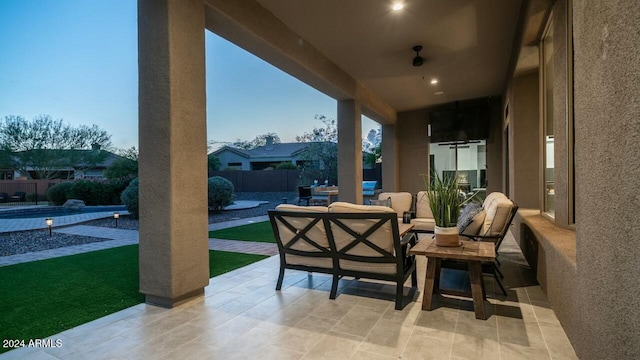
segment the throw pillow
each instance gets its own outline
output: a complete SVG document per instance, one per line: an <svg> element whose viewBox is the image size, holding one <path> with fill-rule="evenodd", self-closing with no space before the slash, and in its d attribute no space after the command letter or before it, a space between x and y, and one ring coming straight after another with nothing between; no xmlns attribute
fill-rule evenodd
<svg viewBox="0 0 640 360"><path fill-rule="evenodd" d="M458 226L459 232L462 232L472 221L475 215L482 211L482 204L478 202L470 202L462 209L460 215L458 219Z"/></svg>
<svg viewBox="0 0 640 360"><path fill-rule="evenodd" d="M391 197L390 197L385 200L380 200L370 199L369 201L370 205L381 206L385 206L391 208Z"/></svg>

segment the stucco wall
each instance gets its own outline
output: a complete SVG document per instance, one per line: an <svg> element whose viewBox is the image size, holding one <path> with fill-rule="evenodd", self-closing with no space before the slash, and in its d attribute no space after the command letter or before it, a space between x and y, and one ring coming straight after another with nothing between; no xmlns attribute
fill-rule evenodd
<svg viewBox="0 0 640 360"><path fill-rule="evenodd" d="M400 178L398 191L406 191L414 193L426 189L422 174L428 175L430 171L429 165L430 143L428 132L429 112L434 108L427 108L418 110L398 113L398 125L397 123L399 158L398 156ZM502 191L502 145L501 106L498 100L492 100L490 110L490 138L486 140L487 146L486 162L487 168L487 193L494 191Z"/></svg>
<svg viewBox="0 0 640 360"><path fill-rule="evenodd" d="M421 174L429 174L429 140L427 132L428 116L428 109L398 113L398 120L397 127L399 143L399 166L400 178L398 191L406 191L416 194L417 192L425 189L425 185Z"/></svg>
<svg viewBox="0 0 640 360"><path fill-rule="evenodd" d="M539 101L538 72L534 71L528 74L520 76L514 79L511 107L512 115L509 128L512 147L512 156L510 156L510 166L511 186L510 197L517 202L520 207L538 209L540 208L540 194L541 190L539 178L540 145L539 124Z"/></svg>
<svg viewBox="0 0 640 360"><path fill-rule="evenodd" d="M580 312L582 317L582 333L574 345L579 357L587 359L640 359L640 274L638 270L640 258L640 222L638 218L640 206L640 98L640 2L633 0L607 1L582 1L574 0L575 132L577 253L577 265Z"/></svg>

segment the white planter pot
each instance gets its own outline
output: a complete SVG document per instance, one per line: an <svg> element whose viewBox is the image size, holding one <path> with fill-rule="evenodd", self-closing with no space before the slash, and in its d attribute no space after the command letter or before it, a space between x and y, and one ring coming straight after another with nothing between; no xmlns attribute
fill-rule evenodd
<svg viewBox="0 0 640 360"><path fill-rule="evenodd" d="M460 246L461 242L459 237L458 228L457 226L453 227L441 227L435 226L434 232L437 246L452 247Z"/></svg>

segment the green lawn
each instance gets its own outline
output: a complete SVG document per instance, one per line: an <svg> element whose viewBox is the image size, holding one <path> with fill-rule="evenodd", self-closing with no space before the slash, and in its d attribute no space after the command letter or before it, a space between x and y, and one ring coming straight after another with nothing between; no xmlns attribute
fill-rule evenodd
<svg viewBox="0 0 640 360"><path fill-rule="evenodd" d="M30 339L43 338L143 302L145 297L139 293L138 245L122 247L10 266L0 267L0 339ZM211 277L221 274L263 259L268 256L216 251L209 251ZM10 350L0 347L0 353Z"/></svg>
<svg viewBox="0 0 640 360"><path fill-rule="evenodd" d="M233 240L250 241L274 243L276 242L271 225L269 221L262 222L245 225L219 230L209 232L209 238L228 239Z"/></svg>

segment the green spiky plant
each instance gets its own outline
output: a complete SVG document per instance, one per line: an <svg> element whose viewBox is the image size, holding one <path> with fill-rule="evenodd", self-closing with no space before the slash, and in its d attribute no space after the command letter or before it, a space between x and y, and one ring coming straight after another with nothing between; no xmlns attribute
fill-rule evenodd
<svg viewBox="0 0 640 360"><path fill-rule="evenodd" d="M432 169L433 184L430 184L429 178L425 175L422 175L427 191L427 196L429 201L429 205L434 217L435 225L439 227L456 227L462 206L474 198L478 192L465 199L463 194L458 189L458 180L457 176L452 176L440 178L436 170Z"/></svg>

